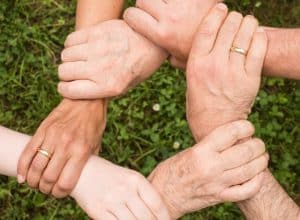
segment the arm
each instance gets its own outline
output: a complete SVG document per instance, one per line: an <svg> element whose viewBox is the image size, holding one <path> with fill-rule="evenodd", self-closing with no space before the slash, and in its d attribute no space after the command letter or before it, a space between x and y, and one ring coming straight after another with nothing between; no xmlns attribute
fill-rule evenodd
<svg viewBox="0 0 300 220"><path fill-rule="evenodd" d="M57 197L63 197L70 193L72 189L75 185L85 164L91 153L97 153L99 150L99 143L105 127L106 107L104 100L84 101L77 101L64 99L60 104L43 122L32 139L30 140L20 158L18 166L18 179L21 184L26 180L29 185L34 188L39 188L43 193L47 194L51 193ZM79 0L77 9L78 13L76 20L76 28L79 29L110 19L117 18L121 11L123 1L119 0L108 1L104 0ZM38 148L45 150L53 155L50 159L46 158L42 155L36 153Z"/></svg>
<svg viewBox="0 0 300 220"><path fill-rule="evenodd" d="M204 17L215 3L217 2L213 0L206 1L198 0L176 1L171 1L167 3L163 1L154 5L143 0L138 0L136 4L137 8L130 8L125 11L124 18L127 23L139 33L151 40L161 47L166 49L172 56L171 63L176 66L181 68L185 68L186 63L193 41L196 32ZM266 28L267 35L269 39L269 47L264 65L264 69L267 75L283 77L296 79L300 79L300 63L298 62L300 54L300 29L290 29ZM203 30L203 34L211 34L212 29L208 27L207 29ZM180 10L180 14L175 12Z"/></svg>
<svg viewBox="0 0 300 220"><path fill-rule="evenodd" d="M147 219L169 220L168 213L159 195L145 178L141 175L134 171L117 166L105 160L95 156L90 156L71 195L83 209L91 218L96 220L101 219ZM30 136L25 135L0 126L0 174L15 177L17 174L17 167L18 159L21 154L26 143L30 140Z"/></svg>
<svg viewBox="0 0 300 220"><path fill-rule="evenodd" d="M272 76L276 76L289 78L294 79L300 79L300 65L299 61L300 53L300 29L291 29L269 28L265 28L268 37L269 43L269 47L264 66L264 70L265 74Z"/></svg>
<svg viewBox="0 0 300 220"><path fill-rule="evenodd" d="M198 36L194 43L190 56L187 69L187 103L189 124L194 135L198 141L209 133L211 129L232 121L247 117L252 104L259 89L260 74L263 66L264 56L267 48L266 37L263 30L254 31L257 27L257 21L252 17L248 16L244 18L239 32L235 36L227 37L229 40L227 48L230 48L232 44L239 45L251 45L247 57L234 53L230 54L229 63L222 61L222 53L217 53L226 47L225 41L221 37L222 29L233 30L236 28L225 26L229 23L225 21L220 31L218 27L215 23L223 23L215 20L221 16L208 16L205 22L200 26ZM298 206L288 195L282 188L268 170L263 173L264 181L261 190L253 197L238 204L248 219L263 220L299 219L300 215ZM233 16L235 17L229 24L237 27L240 25L235 14L231 13L226 20ZM209 35L203 35L203 30L207 29L206 25L217 28ZM210 45L212 45L217 35L216 50L211 50ZM218 42L222 42L218 51ZM253 38L252 43L245 43ZM255 34L249 38L248 34ZM223 65L218 65L219 61ZM246 59L241 63L242 59Z"/></svg>

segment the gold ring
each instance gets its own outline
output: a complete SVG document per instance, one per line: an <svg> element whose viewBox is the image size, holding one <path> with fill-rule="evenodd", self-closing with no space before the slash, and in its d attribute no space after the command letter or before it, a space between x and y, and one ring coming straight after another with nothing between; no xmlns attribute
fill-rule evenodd
<svg viewBox="0 0 300 220"><path fill-rule="evenodd" d="M51 159L51 154L45 150L39 148L37 151L37 152L46 157L49 159Z"/></svg>
<svg viewBox="0 0 300 220"><path fill-rule="evenodd" d="M245 56L247 55L247 51L243 49L238 47L232 46L230 50L231 52L235 52Z"/></svg>

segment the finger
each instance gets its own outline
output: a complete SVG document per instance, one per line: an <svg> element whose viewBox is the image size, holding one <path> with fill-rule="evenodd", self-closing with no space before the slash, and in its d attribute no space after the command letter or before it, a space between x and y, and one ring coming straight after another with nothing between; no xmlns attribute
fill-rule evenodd
<svg viewBox="0 0 300 220"><path fill-rule="evenodd" d="M108 212L101 212L103 213L98 213L100 214L92 218L95 220L118 220L114 215Z"/></svg>
<svg viewBox="0 0 300 220"><path fill-rule="evenodd" d="M261 77L261 72L263 67L264 61L266 54L268 45L268 41L267 36L263 28L259 27L256 31L253 38L246 60L246 64L245 67L246 71L250 76Z"/></svg>
<svg viewBox="0 0 300 220"><path fill-rule="evenodd" d="M171 65L182 70L185 70L186 69L186 65L187 61L180 60L175 57L172 56L170 59L170 61Z"/></svg>
<svg viewBox="0 0 300 220"><path fill-rule="evenodd" d="M51 159L51 156L53 154L54 148L53 144L53 140L55 140L52 134L50 133L48 133L46 138L43 144L42 145L41 149L45 151L50 154L50 156L48 157L39 152L37 152L30 166L27 177L27 182L29 186L33 188L37 188L39 184L42 174Z"/></svg>
<svg viewBox="0 0 300 220"><path fill-rule="evenodd" d="M153 17L157 20L163 15L164 15L165 6L167 5L166 2L159 0L150 0L152 1L146 0L137 0L136 3L136 7L141 9L152 16Z"/></svg>
<svg viewBox="0 0 300 220"><path fill-rule="evenodd" d="M59 79L62 81L67 81L82 80L87 79L87 63L84 61L79 61L75 62L67 62L60 65L59 64L58 71Z"/></svg>
<svg viewBox="0 0 300 220"><path fill-rule="evenodd" d="M249 140L245 142L234 146L224 151L220 155L224 164L224 166L223 164L224 170L231 169L238 167L251 161L259 156L261 156L265 151L266 150L264 142L259 139L255 138Z"/></svg>
<svg viewBox="0 0 300 220"><path fill-rule="evenodd" d="M222 3L219 3L211 10L207 17L205 17L203 22L200 25L193 44L191 55L200 56L202 56L210 53L214 46L216 38L218 34L219 30L225 19L228 11L228 9L226 5Z"/></svg>
<svg viewBox="0 0 300 220"><path fill-rule="evenodd" d="M238 31L242 21L243 17L240 13L235 12L231 12L227 17L219 32L216 42L214 50L216 51L216 53L221 55L229 59L230 50L233 44L234 39Z"/></svg>
<svg viewBox="0 0 300 220"><path fill-rule="evenodd" d="M44 141L45 133L43 128L39 127L39 128L26 146L21 155L18 162L17 172L18 174L18 181L20 184L25 182L28 172L28 171L33 159L35 156L37 152L37 151L43 142Z"/></svg>
<svg viewBox="0 0 300 220"><path fill-rule="evenodd" d="M160 196L157 191L156 192L150 183L148 184L140 184L139 186L138 193L140 197L141 198L152 213L158 220L170 219L170 217L167 209Z"/></svg>
<svg viewBox="0 0 300 220"><path fill-rule="evenodd" d="M159 27L160 27L157 21L157 20L147 13L139 8L131 7L126 10L123 16L125 21L128 23L130 27L143 36L158 44L158 37Z"/></svg>
<svg viewBox="0 0 300 220"><path fill-rule="evenodd" d="M266 153L261 156L246 164L237 168L225 171L224 174L225 183L232 185L230 186L237 185L238 185L246 182L265 170L266 169L268 165L269 155Z"/></svg>
<svg viewBox="0 0 300 220"><path fill-rule="evenodd" d="M147 220L156 219L155 217L149 209L144 203L142 199L141 199L138 194L136 197L130 199L130 201L126 204L128 208L129 208L136 218L137 219L143 219Z"/></svg>
<svg viewBox="0 0 300 220"><path fill-rule="evenodd" d="M53 156L51 160L48 164L42 175L41 182L40 180L39 187L40 191L44 193L45 194L50 194L55 184L58 180L60 175L61 174L63 169L66 164L67 160L67 155L59 150L55 151Z"/></svg>
<svg viewBox="0 0 300 220"><path fill-rule="evenodd" d="M258 22L256 18L250 15L247 15L243 20L240 28L235 38L233 45L235 47L243 49L243 50L248 51L250 47L253 37L254 34L258 26ZM230 57L230 58L235 65L241 67L241 69L244 69L245 63L245 56L241 54L235 52L231 52Z"/></svg>
<svg viewBox="0 0 300 220"><path fill-rule="evenodd" d="M81 157L80 159L72 157L67 162L64 168L59 177L59 179L55 185L54 186L52 191L52 195L57 198L62 198L68 196L76 185L77 182L79 178L83 168L85 166L86 162L88 159L88 157Z"/></svg>
<svg viewBox="0 0 300 220"><path fill-rule="evenodd" d="M98 92L98 86L95 82L87 80L75 80L77 81L67 82L60 82L58 85L58 91L63 97L71 99L95 99L107 97L105 92L101 93Z"/></svg>
<svg viewBox="0 0 300 220"><path fill-rule="evenodd" d="M262 185L264 176L264 173L261 173L259 174L249 181L241 185L234 186L224 190L224 191L220 193L220 198L224 199L222 200L224 201L228 201L233 202L242 201L250 198L254 196L260 189Z"/></svg>
<svg viewBox="0 0 300 220"><path fill-rule="evenodd" d="M88 45L87 43L85 44L81 44L70 47L67 48L62 51L61 56L61 60L64 62L69 62L82 61L86 61L88 57L87 50L88 52Z"/></svg>
<svg viewBox="0 0 300 220"><path fill-rule="evenodd" d="M117 219L136 220L136 219L132 213L126 205L119 205L121 206L117 206L115 210L111 211L113 212L111 213L117 217Z"/></svg>
<svg viewBox="0 0 300 220"><path fill-rule="evenodd" d="M88 40L89 29L84 29L72 33L68 35L67 39L65 41L64 45L66 48L80 44L83 44L87 42Z"/></svg>
<svg viewBox="0 0 300 220"><path fill-rule="evenodd" d="M253 125L248 121L244 120L239 120L241 121L237 121L221 126L213 131L206 137L204 139L202 143L208 147L214 147L216 151L220 151L220 152L232 146L240 140L250 137L254 134L255 130Z"/></svg>

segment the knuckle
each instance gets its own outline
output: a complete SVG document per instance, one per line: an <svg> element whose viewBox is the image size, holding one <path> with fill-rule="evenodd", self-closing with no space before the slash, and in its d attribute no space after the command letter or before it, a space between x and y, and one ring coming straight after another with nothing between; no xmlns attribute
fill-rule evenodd
<svg viewBox="0 0 300 220"><path fill-rule="evenodd" d="M165 28L160 28L158 31L158 37L159 37L161 41L166 42L170 42L173 38L172 39L172 34Z"/></svg>
<svg viewBox="0 0 300 220"><path fill-rule="evenodd" d="M204 21L202 25L199 30L199 34L203 36L203 37L210 38L214 37L216 30L214 30L210 23L208 21Z"/></svg>
<svg viewBox="0 0 300 220"><path fill-rule="evenodd" d="M57 185L57 187L58 187L60 191L65 192L70 192L73 188L73 183L70 181L59 181Z"/></svg>
<svg viewBox="0 0 300 220"><path fill-rule="evenodd" d="M233 12L230 12L228 17L232 18L230 19L234 21L241 20L243 17L244 16L240 13L235 11L231 11Z"/></svg>
<svg viewBox="0 0 300 220"><path fill-rule="evenodd" d="M249 21L254 23L257 24L258 24L258 20L256 19L257 18L252 15L246 15L244 19L246 20L250 20Z"/></svg>
<svg viewBox="0 0 300 220"><path fill-rule="evenodd" d="M73 134L69 132L65 132L61 135L61 139L63 143L70 143L74 138Z"/></svg>
<svg viewBox="0 0 300 220"><path fill-rule="evenodd" d="M253 140L255 149L256 148L259 148L262 153L266 151L266 147L264 141L262 141L262 140L258 138L254 138Z"/></svg>
<svg viewBox="0 0 300 220"><path fill-rule="evenodd" d="M34 160L31 166L31 168L34 173L39 172L41 171L44 166L43 165L39 160Z"/></svg>
<svg viewBox="0 0 300 220"><path fill-rule="evenodd" d="M42 176L42 181L46 183L55 183L56 181L57 180L55 175L45 174Z"/></svg>

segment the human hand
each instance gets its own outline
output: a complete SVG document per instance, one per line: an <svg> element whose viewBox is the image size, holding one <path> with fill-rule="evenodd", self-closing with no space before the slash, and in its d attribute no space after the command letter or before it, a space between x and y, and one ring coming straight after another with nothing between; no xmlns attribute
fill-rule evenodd
<svg viewBox="0 0 300 220"><path fill-rule="evenodd" d="M263 29L258 27L258 22L254 17L250 16L243 18L241 14L232 11L226 18L226 11L215 8L205 19L205 21L200 25L198 35L197 33L189 59L187 70L187 116L191 130L197 142L213 129L225 123L247 118L260 87L261 73L267 48L267 38ZM246 56L236 52L230 52L233 45L249 52ZM210 28L209 34L204 30Z"/></svg>
<svg viewBox="0 0 300 220"><path fill-rule="evenodd" d="M147 0L136 0L136 7L132 7L127 9L124 14L124 20L136 31L167 50L172 56L171 61L174 66L182 66L186 61L190 52L190 51L194 37L199 25L210 10L219 0L174 0L170 1L166 0L151 1ZM222 9L226 8L225 4L218 4ZM203 30L208 32L209 30Z"/></svg>
<svg viewBox="0 0 300 220"><path fill-rule="evenodd" d="M111 97L121 95L142 81L148 78L160 66L168 55L161 49L143 37L136 33L122 20L109 20L93 27L75 32L69 35L65 43L66 48L62 53L62 60L64 63L59 66L59 77L61 81L58 86L58 90L63 97L74 99L91 99Z"/></svg>
<svg viewBox="0 0 300 220"><path fill-rule="evenodd" d="M115 220L120 219L133 220L137 219L146 220L168 220L169 216L168 211L159 195L147 180L140 174L134 171L117 166L103 159L92 156L87 163L83 170L77 185L71 195L83 209L92 219L99 220Z"/></svg>
<svg viewBox="0 0 300 220"><path fill-rule="evenodd" d="M20 184L27 180L28 185L34 188L39 188L41 192L48 194L52 193L55 197L59 198L67 196L73 189L80 175L81 171L91 154L99 150L99 144L105 125L105 107L101 101L77 101L63 100L42 123L24 150L19 160L18 167L18 177ZM50 159L41 153L37 153L37 149L42 149L53 155Z"/></svg>
<svg viewBox="0 0 300 220"><path fill-rule="evenodd" d="M151 174L149 179L152 184L160 194L168 208L171 218L176 219L185 214L195 211L220 203L228 201L233 202L244 200L254 196L260 189L263 179L263 172L267 167L269 157L265 150L265 146L263 142L256 138L252 139L251 137L254 133L254 127L249 121L237 121L222 126L216 129L207 136L199 143L193 147L186 150L159 164ZM237 143L246 138L251 138L243 143Z"/></svg>

